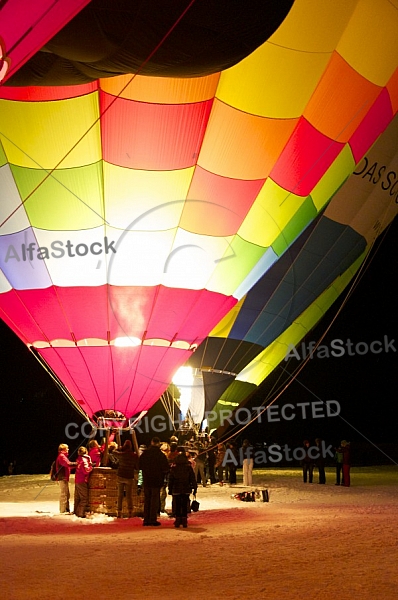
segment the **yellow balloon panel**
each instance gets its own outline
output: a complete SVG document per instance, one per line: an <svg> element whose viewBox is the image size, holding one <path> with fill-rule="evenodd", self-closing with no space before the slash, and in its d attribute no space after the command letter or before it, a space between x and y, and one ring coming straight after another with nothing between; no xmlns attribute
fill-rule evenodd
<svg viewBox="0 0 398 600"><path fill-rule="evenodd" d="M359 0L355 11L336 49L348 63L359 73L370 81L379 86L385 86L396 69L398 57L398 8L389 0Z"/></svg>
<svg viewBox="0 0 398 600"><path fill-rule="evenodd" d="M275 45L268 42L235 66L222 73L217 91L217 98L223 102L245 112L262 116L283 119L295 118L301 115L329 61L330 54L320 53L304 53Z"/></svg>
<svg viewBox="0 0 398 600"><path fill-rule="evenodd" d="M97 93L93 93L86 96L51 102L12 102L0 99L0 140L7 155L8 161L12 164L24 167L49 170L54 168L58 165L62 168L70 168L97 162L101 157L101 143L99 122L96 122L99 116L98 99Z"/></svg>
<svg viewBox="0 0 398 600"><path fill-rule="evenodd" d="M276 31L269 39L268 43L283 47L297 50L301 53L331 53L335 48L359 0L296 0L284 21Z"/></svg>
<svg viewBox="0 0 398 600"><path fill-rule="evenodd" d="M152 171L134 170L116 166L108 163L104 163L104 187L107 200L106 207L106 220L112 227L131 228L135 230L166 230L177 226L184 208L184 203L194 171L194 167L173 171Z"/></svg>

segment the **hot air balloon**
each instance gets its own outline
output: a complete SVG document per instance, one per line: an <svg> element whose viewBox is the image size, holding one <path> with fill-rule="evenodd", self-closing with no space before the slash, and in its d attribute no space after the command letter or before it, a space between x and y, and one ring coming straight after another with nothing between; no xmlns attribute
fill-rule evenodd
<svg viewBox="0 0 398 600"><path fill-rule="evenodd" d="M80 85L4 87L0 91L0 265L1 269L0 308L2 318L42 361L88 417L111 410L128 419L149 409L166 389L178 367L201 356L200 344L231 310L240 310L236 325L236 347L247 343L248 356L229 371L233 379L261 352L289 332L296 322L367 249L366 236L348 223L332 261L315 256L327 252L327 241L340 240L343 221L331 213L335 195L397 113L398 93L396 11L387 0L374 6L365 1L312 3L297 0L273 35L244 58L237 57L220 73L212 62L206 74L194 63L192 77L185 62L181 75L141 57L141 74L94 79ZM360 213L363 201L350 203L354 215ZM252 299L269 292L265 306ZM314 269L310 290L301 290ZM170 25L155 40L160 45ZM371 214L372 227L381 214Z"/></svg>

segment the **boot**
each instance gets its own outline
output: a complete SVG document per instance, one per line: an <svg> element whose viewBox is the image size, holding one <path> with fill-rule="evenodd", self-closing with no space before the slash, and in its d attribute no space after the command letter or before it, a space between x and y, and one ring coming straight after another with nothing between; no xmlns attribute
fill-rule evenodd
<svg viewBox="0 0 398 600"><path fill-rule="evenodd" d="M181 524L181 518L176 517L174 524L174 527L179 528Z"/></svg>
<svg viewBox="0 0 398 600"><path fill-rule="evenodd" d="M182 516L181 521L183 528L187 528L188 524L187 523L188 520L187 517L183 517Z"/></svg>

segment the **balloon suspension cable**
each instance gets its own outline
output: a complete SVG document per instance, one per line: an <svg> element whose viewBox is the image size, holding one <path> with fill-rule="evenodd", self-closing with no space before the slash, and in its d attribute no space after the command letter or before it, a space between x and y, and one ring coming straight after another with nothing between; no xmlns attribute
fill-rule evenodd
<svg viewBox="0 0 398 600"><path fill-rule="evenodd" d="M177 400L174 397L171 390L167 389L160 398L162 404L173 428L174 433L176 430L175 426L174 413L174 409L176 406L179 410L179 405Z"/></svg>
<svg viewBox="0 0 398 600"><path fill-rule="evenodd" d="M61 392L68 401L72 406L84 419L92 424L91 420L78 403L72 396L69 391L56 374L44 359L37 351L33 346L29 346L29 350L39 363L46 371L51 377Z"/></svg>

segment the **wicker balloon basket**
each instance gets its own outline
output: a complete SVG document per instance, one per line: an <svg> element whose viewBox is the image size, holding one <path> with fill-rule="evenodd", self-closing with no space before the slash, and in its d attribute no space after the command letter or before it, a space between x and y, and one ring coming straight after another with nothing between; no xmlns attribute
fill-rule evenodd
<svg viewBox="0 0 398 600"><path fill-rule="evenodd" d="M117 510L118 493L117 484L117 471L108 467L95 467L91 473L89 481L89 506L90 512L105 514L111 516L117 516ZM137 480L135 479L133 485L133 516L143 516L144 506L144 493L143 488L140 494L137 494ZM128 516L127 498L123 497L122 516Z"/></svg>

